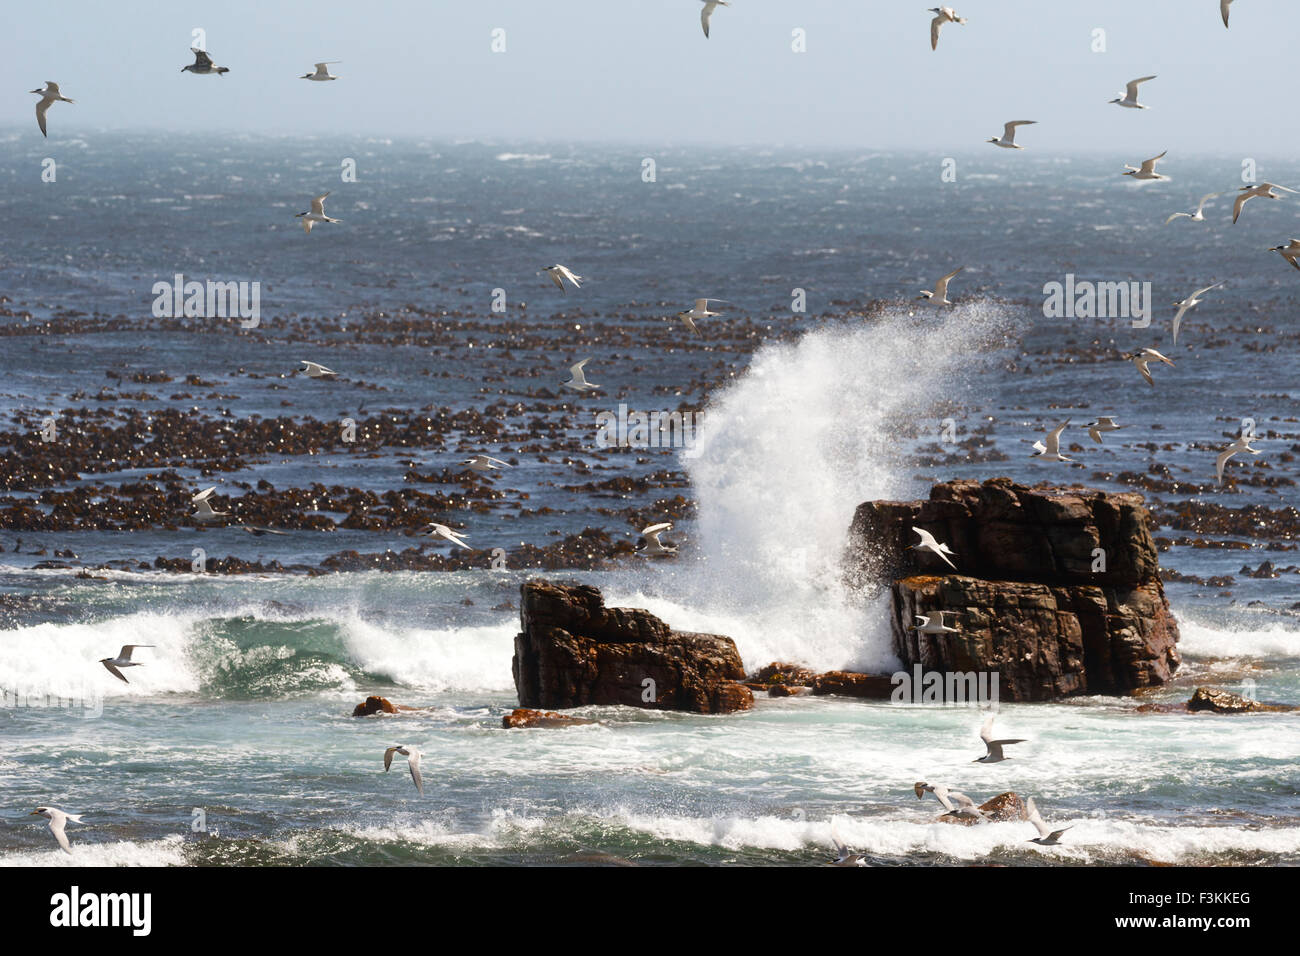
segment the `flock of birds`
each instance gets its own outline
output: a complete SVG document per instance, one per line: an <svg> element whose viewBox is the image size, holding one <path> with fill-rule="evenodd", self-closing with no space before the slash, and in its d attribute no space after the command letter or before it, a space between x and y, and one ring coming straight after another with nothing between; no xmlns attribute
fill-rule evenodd
<svg viewBox="0 0 1300 956"><path fill-rule="evenodd" d="M944 785L918 781L913 787L918 800L931 792L949 814L985 822L988 814L969 797ZM64 852L72 853L65 827L68 822L82 823L82 816L51 807L37 807L31 814L46 817L50 831ZM1232 223L1236 224L1246 203L1253 198L1281 199L1276 190L1294 194L1297 190L1267 182L1241 187L1233 205ZM697 322L724 314L712 304L730 305L726 300L699 297L692 307L676 315L694 334L701 335ZM659 536L673 527L670 521L648 525L641 533L645 543L637 551L650 558L676 554L677 547L662 542ZM45 87L29 91L39 96L35 112L42 135L47 136L47 113L55 102L73 103L54 81L45 81ZM382 760L387 773L395 754L406 757L413 783L420 794L424 794L420 765L422 752L409 744L397 744L386 749ZM1053 830L1044 822L1031 795L1026 802L1026 818L1040 835L1029 842L1045 846L1057 845L1068 827ZM1003 749L1023 739L995 739L992 734L993 717L986 719L979 733L987 752L975 762L996 763L1008 759ZM1073 462L1060 451L1060 441L1069 419L1034 444L1034 458L1044 461ZM308 211L296 214L308 235L316 224L339 224L342 220L324 214L328 191L312 199ZM231 513L214 509L210 501L217 489L212 486L193 495L194 520L204 523L222 520ZM931 8L930 38L932 50L937 50L942 27L950 23L965 25L968 21L949 6ZM116 678L129 684L121 669L143 665L132 658L134 650L155 645L124 645L117 655L99 661ZM1237 454L1260 454L1251 445L1256 437L1243 433L1216 457L1216 475L1221 484L1225 464ZM923 529L913 527L920 540L913 548L931 553L955 570L954 551ZM1174 367L1174 363L1152 347L1123 356L1132 362L1149 385L1155 384L1148 365L1154 361ZM832 817L830 834L838 856L830 862L838 866L867 866L867 859L844 844ZM953 306L948 296L949 284L965 267L960 266L939 279L932 290L922 290L918 298L936 306ZM195 60L180 71L221 77L231 69L217 65L206 50L191 47ZM1133 166L1126 164L1124 175L1143 181L1162 181L1171 178L1154 170L1167 151ZM946 624L944 610L917 616L913 630L928 634L961 633ZM584 278L560 263L539 271L563 292L567 285L580 289ZM1172 331L1175 346L1183 316L1202 301L1200 297L1224 284L1218 281L1177 302ZM1139 86L1157 78L1153 74L1128 81L1123 95L1108 102L1127 109L1148 109L1138 98ZM464 533L435 522L425 527L424 534L472 551ZM588 357L570 367L570 379L559 384L579 393L599 390L585 375ZM1016 140L1016 129L1038 121L1016 120L1005 123L1002 134L987 141L1002 149L1024 150ZM485 475L511 465L480 453L462 463L472 471ZM1102 434L1125 427L1106 416L1085 425L1093 442L1102 445ZM1223 193L1203 195L1193 213L1175 212L1167 218L1166 225L1179 218L1204 223L1206 204ZM338 80L328 69L339 60L315 62L313 70L299 78L317 82ZM339 374L319 363L304 360L301 372L308 378L332 380ZM702 0L701 23L705 37L709 37L711 17L718 6L731 6L730 0ZM1300 271L1300 240L1270 248ZM251 525L239 526L255 536L288 532ZM1224 27L1228 27L1231 0L1219 0Z"/></svg>

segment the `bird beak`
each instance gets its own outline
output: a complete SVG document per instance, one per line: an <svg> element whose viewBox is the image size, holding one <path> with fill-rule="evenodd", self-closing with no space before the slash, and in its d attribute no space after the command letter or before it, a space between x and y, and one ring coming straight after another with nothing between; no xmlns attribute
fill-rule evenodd
<svg viewBox="0 0 1300 956"><path fill-rule="evenodd" d="M40 815L39 811L33 811L28 815Z"/></svg>

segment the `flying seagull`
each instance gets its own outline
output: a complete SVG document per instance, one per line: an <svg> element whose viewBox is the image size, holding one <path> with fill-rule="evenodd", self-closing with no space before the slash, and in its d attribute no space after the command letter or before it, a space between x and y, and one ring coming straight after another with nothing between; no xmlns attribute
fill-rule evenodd
<svg viewBox="0 0 1300 956"><path fill-rule="evenodd" d="M41 96L35 107L38 124L43 136L47 136L46 113L53 102L60 101L70 103L75 103L72 99L62 96L58 84L53 81L45 81L46 85L44 90L38 89L30 91Z"/></svg>
<svg viewBox="0 0 1300 956"><path fill-rule="evenodd" d="M493 470L498 470L503 467L512 467L506 462L486 455L480 454L463 462L469 469L478 473L485 474Z"/></svg>
<svg viewBox="0 0 1300 956"><path fill-rule="evenodd" d="M1126 86L1126 92L1124 98L1116 98L1108 102L1127 108L1136 109L1148 109L1148 107L1138 102L1138 86L1143 83L1156 78L1154 74L1129 81Z"/></svg>
<svg viewBox="0 0 1300 956"><path fill-rule="evenodd" d="M339 77L330 73L328 69L328 64L335 64L342 61L324 61L314 64L316 70L312 73L304 74L301 78L313 81L328 81L335 80Z"/></svg>
<svg viewBox="0 0 1300 956"><path fill-rule="evenodd" d="M698 335L702 334L695 321L715 317L723 313L719 311L710 311L709 302L724 302L727 300L700 298L695 300L694 304L691 309L679 312L677 316L694 332Z"/></svg>
<svg viewBox="0 0 1300 956"><path fill-rule="evenodd" d="M1252 442L1257 440L1256 436L1250 436L1242 435L1229 444L1216 458L1216 475L1218 484L1222 484L1224 470L1228 461L1237 454L1246 453L1257 455L1261 453L1258 449L1250 447Z"/></svg>
<svg viewBox="0 0 1300 956"><path fill-rule="evenodd" d="M1300 240L1290 239L1288 245L1281 245L1277 247L1273 247L1268 251L1276 251L1295 268L1300 270L1300 263L1297 262L1297 258L1300 257Z"/></svg>
<svg viewBox="0 0 1300 956"><path fill-rule="evenodd" d="M1196 209L1195 213L1176 212L1168 217L1165 222L1166 226L1176 218L1184 217L1196 222L1203 222L1205 219L1203 212L1206 202L1211 199L1218 197L1221 193L1216 192L1205 195L1201 198Z"/></svg>
<svg viewBox="0 0 1300 956"><path fill-rule="evenodd" d="M637 553L647 557L661 557L677 553L677 546L662 543L659 536L673 527L671 521L649 525L641 531L641 535L646 539L645 543L641 548L637 549Z"/></svg>
<svg viewBox="0 0 1300 956"><path fill-rule="evenodd" d="M1034 125L1038 121L1011 121L1004 124L1004 133L1000 139L996 137L988 139L988 142L1000 147L1010 149L1024 149L1024 147L1015 143L1015 128L1024 125Z"/></svg>
<svg viewBox="0 0 1300 956"><path fill-rule="evenodd" d="M1178 334L1182 318L1186 312L1200 303L1202 295L1225 284L1221 281L1197 291L1183 300L1173 303L1178 310L1174 318L1172 327L1173 343L1176 347Z"/></svg>
<svg viewBox="0 0 1300 956"><path fill-rule="evenodd" d="M301 364L305 365L307 368L298 370L310 378L332 379L337 377L337 373L320 364L305 360L300 360Z"/></svg>
<svg viewBox="0 0 1300 956"><path fill-rule="evenodd" d="M830 865L839 866L868 866L864 855L856 854L851 851L839 836L835 820L832 817L831 826L831 839L837 854L834 860L829 861Z"/></svg>
<svg viewBox="0 0 1300 956"><path fill-rule="evenodd" d="M1167 149L1159 155L1143 161L1140 167L1136 167L1126 164L1126 171L1122 175L1131 176L1138 180L1170 180L1168 176L1155 172L1154 168L1156 163L1162 159L1167 153Z"/></svg>
<svg viewBox="0 0 1300 956"><path fill-rule="evenodd" d="M132 651L138 647L154 647L154 645L123 645L117 658L105 658L100 660L107 670L124 683L130 683L118 669L133 666L144 666L132 660Z"/></svg>
<svg viewBox="0 0 1300 956"><path fill-rule="evenodd" d="M1045 461L1073 462L1075 460L1060 454L1060 439L1063 432L1070 423L1068 419L1047 434L1046 441L1035 441L1033 446L1035 453L1029 457Z"/></svg>
<svg viewBox="0 0 1300 956"><path fill-rule="evenodd" d="M195 507L194 519L200 523L213 521L229 515L229 512L214 511L210 503L210 499L216 490L215 486L203 490L193 496L191 500Z"/></svg>
<svg viewBox="0 0 1300 956"><path fill-rule="evenodd" d="M599 389L601 387L587 381L584 372L585 365L591 360L587 358L570 367L571 379L560 384L564 386L580 392Z"/></svg>
<svg viewBox="0 0 1300 956"><path fill-rule="evenodd" d="M923 800L925 792L933 793L944 808L950 813L966 816L973 816L982 817L983 813L971 798L962 793L951 790L942 784L932 785L925 782L916 782L913 787L918 800Z"/></svg>
<svg viewBox="0 0 1300 956"><path fill-rule="evenodd" d="M567 279L575 288L579 288L584 277L577 275L565 266L560 264L556 264L545 268L537 274L547 274L553 283L563 291L565 291L564 280Z"/></svg>
<svg viewBox="0 0 1300 956"><path fill-rule="evenodd" d="M965 25L968 19L959 17L951 6L929 8L929 12L936 13L930 24L930 34L932 50L937 50L940 30L945 23L952 22Z"/></svg>
<svg viewBox="0 0 1300 956"><path fill-rule="evenodd" d="M716 7L720 6L731 6L729 0L703 0L703 6L701 14L701 22L704 34L708 39L709 35L709 26L711 17Z"/></svg>
<svg viewBox="0 0 1300 956"><path fill-rule="evenodd" d="M964 266L961 266L939 279L935 284L934 291L922 290L917 298L928 300L933 304L940 305L952 305L947 296L948 285L951 279L964 270Z"/></svg>
<svg viewBox="0 0 1300 956"><path fill-rule="evenodd" d="M1233 215L1233 223L1236 224L1246 202L1253 198L1281 199L1283 197L1271 191L1277 189L1296 194L1297 190L1266 182L1252 186L1245 186L1240 188L1238 196L1234 202Z"/></svg>
<svg viewBox="0 0 1300 956"><path fill-rule="evenodd" d="M1145 348L1124 357L1133 362L1148 384L1154 386L1154 381L1148 366L1152 361L1159 361L1172 367L1176 364L1153 348Z"/></svg>
<svg viewBox="0 0 1300 956"><path fill-rule="evenodd" d="M1062 834L1072 827L1067 827L1053 831L1045 823L1035 805L1034 799L1031 795L1027 801L1027 820L1034 825L1040 836L1029 841L1037 844L1046 846L1059 844L1059 839Z"/></svg>
<svg viewBox="0 0 1300 956"><path fill-rule="evenodd" d="M472 547L465 542L464 537L465 533L461 532L457 532L445 525L437 523L431 523L425 527L429 529L426 533L426 536L434 538L442 538L468 550L473 550Z"/></svg>
<svg viewBox="0 0 1300 956"><path fill-rule="evenodd" d="M385 772L389 771L394 753L398 753L408 758L408 764L413 781L419 793L423 795L422 777L420 771L421 751L408 745L401 744L386 748L384 756L384 766Z"/></svg>
<svg viewBox="0 0 1300 956"><path fill-rule="evenodd" d="M46 817L49 821L47 826L65 853L71 854L70 844L65 831L65 826L69 821L82 824L81 814L70 814L57 808L49 807L38 807L30 815L40 815Z"/></svg>
<svg viewBox="0 0 1300 956"><path fill-rule="evenodd" d="M1222 18L1225 28L1228 28L1229 24L1229 20L1230 6L1233 0L1220 0L1219 5Z"/></svg>
<svg viewBox="0 0 1300 956"><path fill-rule="evenodd" d="M1090 436L1095 443L1099 444L1103 444L1102 434L1111 431L1118 430L1124 427L1115 423L1112 417L1099 416L1097 420L1088 424L1086 427Z"/></svg>
<svg viewBox="0 0 1300 956"><path fill-rule="evenodd" d="M913 526L912 530L918 534L921 540L909 549L929 551L937 556L955 570L955 566L948 556L956 556L954 552L945 544L938 542L931 533L923 529Z"/></svg>
<svg viewBox="0 0 1300 956"><path fill-rule="evenodd" d="M210 56L206 51L191 47L191 52L195 54L195 62L182 68L182 73L187 71L201 75L220 75L229 72L229 68L215 66Z"/></svg>
<svg viewBox="0 0 1300 956"><path fill-rule="evenodd" d="M301 219L305 233L310 234L314 224L319 222L330 223L338 223L342 220L325 215L323 208L325 199L330 195L331 191L311 200L311 207L309 212L298 213L295 217Z"/></svg>
<svg viewBox="0 0 1300 956"><path fill-rule="evenodd" d="M980 732L980 736L986 747L987 754L971 762L993 763L1002 761L1009 758L1004 755L1003 746L1027 741L1023 739L992 739L992 730L994 717L990 715L984 723Z"/></svg>
<svg viewBox="0 0 1300 956"><path fill-rule="evenodd" d="M940 610L932 611L930 615L915 615L916 619L922 623L918 625L913 625L911 629L915 630L919 633L935 634L944 633L961 633L958 629L946 626L944 619L945 613L955 613Z"/></svg>

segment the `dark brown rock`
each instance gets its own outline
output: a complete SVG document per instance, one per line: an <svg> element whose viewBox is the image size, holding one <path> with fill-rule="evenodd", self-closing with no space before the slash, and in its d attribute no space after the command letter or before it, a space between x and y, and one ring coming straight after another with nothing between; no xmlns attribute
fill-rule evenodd
<svg viewBox="0 0 1300 956"><path fill-rule="evenodd" d="M518 708L503 717L503 727L507 729L518 728L549 728L591 724L597 722L591 719L564 715L548 711L541 711L523 708Z"/></svg>
<svg viewBox="0 0 1300 956"><path fill-rule="evenodd" d="M1149 515L1138 494L1020 486L1004 478L985 482L957 481L933 487L929 502L869 502L858 507L851 530L851 574L860 585L873 581L892 586L894 651L909 669L918 662L927 672L997 672L1001 698L1014 701L1043 700L1084 693L1126 693L1167 682L1179 665L1177 628L1163 591ZM956 574L930 553L914 551L914 526L926 529L955 552ZM960 633L922 634L912 629L916 616L937 610L950 611L946 622Z"/></svg>
<svg viewBox="0 0 1300 956"><path fill-rule="evenodd" d="M1202 686L1197 687L1192 697L1186 704L1186 710L1193 712L1206 711L1219 714L1228 714L1270 712L1286 712L1300 709L1290 705L1269 704L1243 697L1218 689Z"/></svg>
<svg viewBox="0 0 1300 956"><path fill-rule="evenodd" d="M748 677L747 682L761 685L776 684L810 686L817 675L809 668L797 664L785 662L774 662L767 665Z"/></svg>
<svg viewBox="0 0 1300 956"><path fill-rule="evenodd" d="M684 710L700 713L725 713L752 707L753 695L741 682L745 672L733 640L725 636L676 631L646 610L606 608L598 588L533 580L521 585L521 633L516 636L512 669L521 707L554 708L617 704L654 709Z"/></svg>
<svg viewBox="0 0 1300 956"><path fill-rule="evenodd" d="M355 717L363 717L372 715L376 713L398 713L398 707L385 698L378 696L368 696L363 703L357 705L352 714Z"/></svg>
<svg viewBox="0 0 1300 956"><path fill-rule="evenodd" d="M880 700L889 700L895 688L890 676L838 671L832 671L818 675L811 686L814 695L835 695Z"/></svg>

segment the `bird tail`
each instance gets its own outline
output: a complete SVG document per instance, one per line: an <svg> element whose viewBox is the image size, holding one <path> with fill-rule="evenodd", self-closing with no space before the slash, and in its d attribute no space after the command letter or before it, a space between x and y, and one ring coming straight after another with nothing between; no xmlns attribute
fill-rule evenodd
<svg viewBox="0 0 1300 956"><path fill-rule="evenodd" d="M67 814L67 819L74 822L79 823L83 823L82 818L82 814Z"/></svg>

